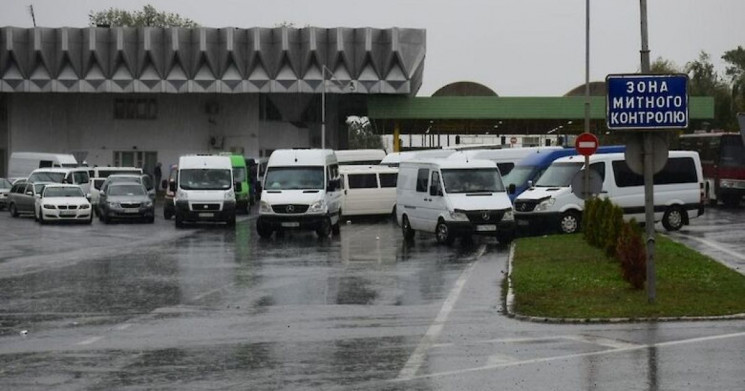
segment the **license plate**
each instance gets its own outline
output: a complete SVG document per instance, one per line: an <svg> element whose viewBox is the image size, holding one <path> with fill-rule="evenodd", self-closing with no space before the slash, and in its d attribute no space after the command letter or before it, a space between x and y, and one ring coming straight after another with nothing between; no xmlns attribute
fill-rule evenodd
<svg viewBox="0 0 745 391"><path fill-rule="evenodd" d="M476 228L477 231L482 231L480 232L487 231L496 231L497 228L496 225L478 225Z"/></svg>
<svg viewBox="0 0 745 391"><path fill-rule="evenodd" d="M527 220L516 220L518 226L527 226L529 225L529 221Z"/></svg>
<svg viewBox="0 0 745 391"><path fill-rule="evenodd" d="M65 211L61 211L63 212L60 212L60 216L68 217L72 216L76 216L76 212Z"/></svg>
<svg viewBox="0 0 745 391"><path fill-rule="evenodd" d="M126 209L125 208L124 213L134 214L139 213L139 210L135 209Z"/></svg>
<svg viewBox="0 0 745 391"><path fill-rule="evenodd" d="M214 213L199 213L198 216L201 217L214 217Z"/></svg>
<svg viewBox="0 0 745 391"><path fill-rule="evenodd" d="M292 228L301 226L300 225L300 223L298 222L282 222L281 225L283 227L287 227Z"/></svg>

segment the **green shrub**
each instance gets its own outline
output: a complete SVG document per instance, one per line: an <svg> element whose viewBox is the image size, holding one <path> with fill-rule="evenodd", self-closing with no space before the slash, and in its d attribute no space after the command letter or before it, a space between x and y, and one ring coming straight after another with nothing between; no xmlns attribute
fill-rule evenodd
<svg viewBox="0 0 745 391"><path fill-rule="evenodd" d="M593 241L592 236L594 232L594 215L596 208L597 202L595 198L590 198L592 199L585 200L583 213L582 220L582 227L583 235L588 244L592 245Z"/></svg>
<svg viewBox="0 0 745 391"><path fill-rule="evenodd" d="M618 239L624 223L623 218L623 209L620 207L609 202L609 212L605 218L604 223L605 225L604 236L605 234L603 246L608 256L614 256L617 252L617 247Z"/></svg>
<svg viewBox="0 0 745 391"><path fill-rule="evenodd" d="M635 289L639 289L643 288L646 277L646 251L643 240L641 230L634 219L627 223L623 223L617 243L617 253L622 271L623 278L631 284Z"/></svg>

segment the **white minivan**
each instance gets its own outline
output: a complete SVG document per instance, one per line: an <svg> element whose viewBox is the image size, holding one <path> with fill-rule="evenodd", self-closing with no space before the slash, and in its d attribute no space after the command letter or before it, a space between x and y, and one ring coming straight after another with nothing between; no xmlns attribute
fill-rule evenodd
<svg viewBox="0 0 745 391"><path fill-rule="evenodd" d="M398 169L393 167L378 165L365 166L359 165L341 166L339 168L343 193L342 216L372 215L395 215L396 195L396 189Z"/></svg>
<svg viewBox="0 0 745 391"><path fill-rule="evenodd" d="M12 152L8 164L9 168L8 177L12 179L25 178L29 176L32 171L41 168L71 168L78 167L78 162L72 154L49 153L39 152Z"/></svg>
<svg viewBox="0 0 745 391"><path fill-rule="evenodd" d="M584 168L584 156L575 155L555 160L541 176L532 188L528 189L515 199L514 206L518 226L530 229L547 227L557 229L564 233L574 233L580 229L584 201L580 199L572 192L571 185L572 180ZM701 165L698 153L691 151L670 151L666 166L654 176L654 196L655 222L661 220L665 230L674 231L689 223L689 219L702 215L704 211L704 184ZM643 177L631 171L626 163L624 153L594 154L589 160L591 170L595 171L602 182L602 188L599 197L610 198L612 202L622 208L626 219L634 218L640 222L645 222L645 209Z"/></svg>
<svg viewBox="0 0 745 391"><path fill-rule="evenodd" d="M338 236L342 197L340 189L339 166L334 151L329 149L280 149L274 151L269 158L263 182L259 213L257 221L257 231L261 237L269 237L272 233L287 230L314 230L319 237L328 237L330 233Z"/></svg>
<svg viewBox="0 0 745 391"><path fill-rule="evenodd" d="M234 183L231 159L227 156L197 155L180 156L178 167L177 180L169 184L169 188L175 193L174 200L175 227L182 227L185 222L208 221L223 221L229 226L234 226L236 221L236 206L235 189L240 189L241 183Z"/></svg>
<svg viewBox="0 0 745 391"><path fill-rule="evenodd" d="M398 173L396 216L404 237L407 241L413 239L416 231L434 233L437 241L441 243L451 244L456 237L470 238L472 234L494 235L501 243L508 243L514 238L515 226L512 205L495 162L484 160L472 160L448 158L440 159L412 160L401 162Z"/></svg>
<svg viewBox="0 0 745 391"><path fill-rule="evenodd" d="M32 182L36 183L43 182L73 184L80 187L84 194L89 195L90 193L90 179L87 167L79 167L77 168L40 168L32 171L28 177L28 182Z"/></svg>

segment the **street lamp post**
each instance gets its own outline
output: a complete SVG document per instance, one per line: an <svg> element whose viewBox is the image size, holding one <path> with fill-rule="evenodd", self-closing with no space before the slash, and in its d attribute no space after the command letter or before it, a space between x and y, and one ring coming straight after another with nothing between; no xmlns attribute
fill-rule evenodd
<svg viewBox="0 0 745 391"><path fill-rule="evenodd" d="M325 75L327 70L333 75L333 73L324 65L322 65L322 116L321 133L321 137L322 149L325 149L326 124L326 106L325 102L326 98L326 79Z"/></svg>

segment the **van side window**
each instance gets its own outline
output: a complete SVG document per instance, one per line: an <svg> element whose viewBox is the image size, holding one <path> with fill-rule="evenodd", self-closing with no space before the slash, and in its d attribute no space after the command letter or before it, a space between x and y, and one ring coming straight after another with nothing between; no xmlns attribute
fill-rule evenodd
<svg viewBox="0 0 745 391"><path fill-rule="evenodd" d="M439 172L435 171L433 171L431 177L431 186L435 188L436 190L436 194L441 195L442 189Z"/></svg>
<svg viewBox="0 0 745 391"><path fill-rule="evenodd" d="M381 173L380 175L379 173L380 184L381 188L395 188L397 184L397 174L395 173Z"/></svg>
<svg viewBox="0 0 745 391"><path fill-rule="evenodd" d="M40 159L38 168L49 168L53 167L53 161L47 160L41 160Z"/></svg>
<svg viewBox="0 0 745 391"><path fill-rule="evenodd" d="M85 171L77 171L72 173L73 175L74 183L77 184L84 184L89 183L89 176L87 172Z"/></svg>
<svg viewBox="0 0 745 391"><path fill-rule="evenodd" d="M669 158L663 170L654 175L654 185L682 183L694 183L698 182L694 163L692 158L681 157L683 158ZM644 186L643 176L632 172L625 161L613 161L614 178L618 187Z"/></svg>
<svg viewBox="0 0 745 391"><path fill-rule="evenodd" d="M428 192L427 186L429 177L429 169L423 168L418 169L418 170L416 186L416 191L419 192Z"/></svg>
<svg viewBox="0 0 745 391"><path fill-rule="evenodd" d="M349 185L349 189L376 188L378 187L377 181L376 174L372 173L373 174L349 174L348 177Z"/></svg>
<svg viewBox="0 0 745 391"><path fill-rule="evenodd" d="M598 173L603 181L605 180L605 163L603 162L598 162L590 165L590 169L591 169Z"/></svg>

